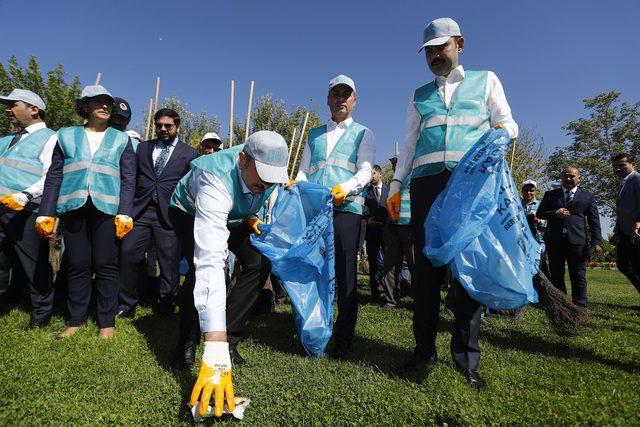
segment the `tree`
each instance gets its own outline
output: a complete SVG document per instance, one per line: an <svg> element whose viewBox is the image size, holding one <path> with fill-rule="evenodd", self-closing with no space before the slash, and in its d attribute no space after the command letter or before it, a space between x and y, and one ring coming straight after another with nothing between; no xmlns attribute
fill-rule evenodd
<svg viewBox="0 0 640 427"><path fill-rule="evenodd" d="M322 122L316 110L308 110L301 106L294 106L288 111L284 100L274 100L272 94L266 94L258 101L252 111L252 124L250 127L250 133L262 130L271 130L277 132L284 137L290 149L292 158L290 168L293 177L299 164L308 135L309 130L322 124ZM234 145L244 142L245 126L245 122L234 119ZM297 158L293 159L297 150L305 115L309 111L309 116L304 137L302 139L302 145ZM295 139L292 145L291 140L293 128L297 128Z"/></svg>
<svg viewBox="0 0 640 427"><path fill-rule="evenodd" d="M545 175L545 154L543 138L530 128L524 127L520 129L518 137L515 143L515 154L513 148L514 141L511 142L506 152L506 160L510 167L517 188L521 188L523 181L530 179L535 180L540 188L544 187Z"/></svg>
<svg viewBox="0 0 640 427"><path fill-rule="evenodd" d="M548 176L558 179L564 167L578 167L581 177L581 185L593 191L603 209L603 213L613 217L615 210L615 203L620 184L611 169L610 160L614 155L624 152L638 154L640 146L640 103L631 104L620 100L620 92L601 93L595 97L583 100L584 106L588 113L588 117L571 121L562 128L574 139L568 147L556 148L549 158L546 169Z"/></svg>
<svg viewBox="0 0 640 427"><path fill-rule="evenodd" d="M205 111L196 114L190 110L188 104L182 102L175 96L163 100L159 108L169 108L174 110L179 114L181 119L179 136L181 140L193 147L197 147L205 133L210 132L214 132L218 133L220 126L216 115L210 115ZM147 123L138 126L138 132L144 137ZM148 106L143 112L143 117L145 121L148 116Z"/></svg>
<svg viewBox="0 0 640 427"><path fill-rule="evenodd" d="M25 69L19 65L16 56L11 56L8 61L6 66L0 62L0 92L4 95L16 88L27 89L39 95L44 101L47 107L46 112L46 122L49 128L53 129L80 124L83 120L75 113L75 101L80 93L80 82L77 76L73 78L71 84L67 83L65 79L66 74L61 63L54 69L47 72L47 79L45 83L35 56L31 56ZM0 114L0 135L10 132L9 121L5 114Z"/></svg>

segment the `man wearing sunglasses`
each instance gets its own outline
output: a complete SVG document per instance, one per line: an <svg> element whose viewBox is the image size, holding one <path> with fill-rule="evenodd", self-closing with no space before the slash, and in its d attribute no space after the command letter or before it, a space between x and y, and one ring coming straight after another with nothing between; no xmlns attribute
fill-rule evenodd
<svg viewBox="0 0 640 427"><path fill-rule="evenodd" d="M191 161L197 157L197 151L178 139L180 117L176 111L163 107L155 113L154 117L157 139L141 142L136 150L137 170L136 190L133 205L132 216L135 221L135 227L122 241L120 266L121 270L121 284L119 300L118 317L125 318L134 316L138 300L138 272L144 262L144 254L152 238L155 245L160 269L159 297L156 309L161 314L172 314L175 307L175 299L179 283L178 269L181 256L177 237L168 214L169 200L178 182L189 170Z"/></svg>

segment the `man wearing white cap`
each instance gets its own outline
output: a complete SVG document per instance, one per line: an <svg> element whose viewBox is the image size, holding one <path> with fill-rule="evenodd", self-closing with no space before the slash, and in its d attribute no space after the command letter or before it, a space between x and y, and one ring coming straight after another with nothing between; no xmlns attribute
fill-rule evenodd
<svg viewBox="0 0 640 427"><path fill-rule="evenodd" d="M180 290L180 346L194 335L204 333L205 345L199 376L192 392L190 403L194 405L200 400L200 413L204 414L215 389L215 416L221 416L224 395L230 411L234 408L233 388L231 376L231 359L236 364L244 363L235 350L243 329L269 273L269 262L250 242L250 232L261 234L260 222L255 215L262 206L276 184L288 182L287 166L288 148L283 136L271 131L258 131L249 136L246 143L209 155L201 156L191 162L191 171L179 182L171 199L170 217L175 225L184 256L189 262L190 272ZM241 267L236 283L227 297L224 270L227 248L235 254ZM196 321L199 316L199 329Z"/></svg>
<svg viewBox="0 0 640 427"><path fill-rule="evenodd" d="M304 150L296 180L306 180L331 188L334 207L335 265L338 306L338 315L334 327L334 344L333 357L339 359L347 356L354 333L357 317L356 265L360 231L360 225L363 213L365 189L372 176L372 164L376 149L373 133L369 129L353 120L351 116L356 103L356 88L352 79L340 74L329 82L327 103L331 112L331 119L324 125L310 130L306 146Z"/></svg>
<svg viewBox="0 0 640 427"><path fill-rule="evenodd" d="M511 138L517 137L518 127L514 121L501 84L495 74L489 71L466 71L459 63L459 55L464 47L464 39L456 22L449 18L439 18L428 24L424 31L421 50L425 50L427 64L436 79L417 89L411 97L407 112L407 129L404 145L391 185L387 204L392 220L400 216L402 182L411 172L410 197L415 259L413 331L416 344L413 357L405 367L409 369L438 361L435 345L440 304L440 291L446 276L446 267L435 268L422 252L425 242L424 222L437 195L444 189L453 169L468 150L490 127L504 127ZM470 386L481 390L486 384L476 372L481 352L478 345L481 305L470 297L460 285L456 284L457 301L451 351L456 366L465 376Z"/></svg>
<svg viewBox="0 0 640 427"><path fill-rule="evenodd" d="M53 305L53 290L51 280L51 268L48 262L48 244L39 237L34 226L47 172L51 163L51 157L56 140L54 131L47 128L44 122L46 105L37 94L27 90L15 89L7 96L0 97L0 103L5 104L5 111L14 127L22 130L0 138L0 233L0 297L8 288L11 269L15 277L22 268L31 300L31 308L29 328L43 327L49 323Z"/></svg>
<svg viewBox="0 0 640 427"><path fill-rule="evenodd" d="M538 242L542 244L544 243L543 236L547 221L537 218L536 213L541 202L537 198L537 184L535 180L528 179L523 182L521 190L522 196L522 204L531 232Z"/></svg>
<svg viewBox="0 0 640 427"><path fill-rule="evenodd" d="M219 136L214 132L207 132L202 138L200 143L199 150L200 154L211 154L215 152L221 151L223 148L223 143Z"/></svg>

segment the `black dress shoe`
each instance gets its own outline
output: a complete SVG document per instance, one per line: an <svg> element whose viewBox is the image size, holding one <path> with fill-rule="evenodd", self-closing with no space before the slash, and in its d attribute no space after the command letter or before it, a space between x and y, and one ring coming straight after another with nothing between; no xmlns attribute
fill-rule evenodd
<svg viewBox="0 0 640 427"><path fill-rule="evenodd" d="M245 365L246 361L238 352L236 347L230 345L229 348L230 358L233 365L240 366Z"/></svg>
<svg viewBox="0 0 640 427"><path fill-rule="evenodd" d="M116 316L118 318L134 318L135 316L135 309L118 309Z"/></svg>
<svg viewBox="0 0 640 427"><path fill-rule="evenodd" d="M475 389L479 391L485 389L487 385L485 381L481 378L477 371L469 369L464 372L467 382L470 387Z"/></svg>
<svg viewBox="0 0 640 427"><path fill-rule="evenodd" d="M412 358L406 362L403 366L398 369L399 374L405 373L423 368L430 367L434 366L437 362L437 352L432 353L429 357L425 357L419 354L414 352Z"/></svg>
<svg viewBox="0 0 640 427"><path fill-rule="evenodd" d="M195 355L197 347L197 343L193 341L189 341L184 344L179 344L176 349L174 356L171 362L171 366L176 369L185 370L192 370L195 364Z"/></svg>
<svg viewBox="0 0 640 427"><path fill-rule="evenodd" d="M50 317L46 317L48 318L41 318L39 319L31 318L28 327L28 329L34 329L46 327L50 322Z"/></svg>

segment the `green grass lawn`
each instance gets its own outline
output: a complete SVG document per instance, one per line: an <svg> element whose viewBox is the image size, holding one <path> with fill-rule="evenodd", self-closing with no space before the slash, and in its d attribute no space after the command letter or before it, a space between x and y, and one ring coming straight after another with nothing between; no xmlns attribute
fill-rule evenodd
<svg viewBox="0 0 640 427"><path fill-rule="evenodd" d="M588 271L591 326L569 339L555 334L541 311L529 306L518 323L491 317L481 330L482 361L479 370L488 383L488 390L477 394L454 369L449 353L451 318L442 316L437 344L440 361L431 371L399 379L393 371L410 356L413 345L410 308L383 310L364 294L368 286L361 282L361 306L352 355L348 361L336 362L325 358L308 360L296 338L289 306L283 306L268 317L250 322L247 339L238 347L249 364L234 371L236 395L252 398L243 423L250 425L452 425L507 424L526 425L557 424L638 425L640 421L640 296L617 271ZM93 322L72 338L56 341L53 336L65 326L59 316L44 330L27 331L28 312L2 305L0 321L0 425L177 425L190 423L185 407L196 373L174 373L167 366L175 344L177 319L156 318L148 308L139 309L135 319L118 321L116 338L108 342L99 339Z"/></svg>

